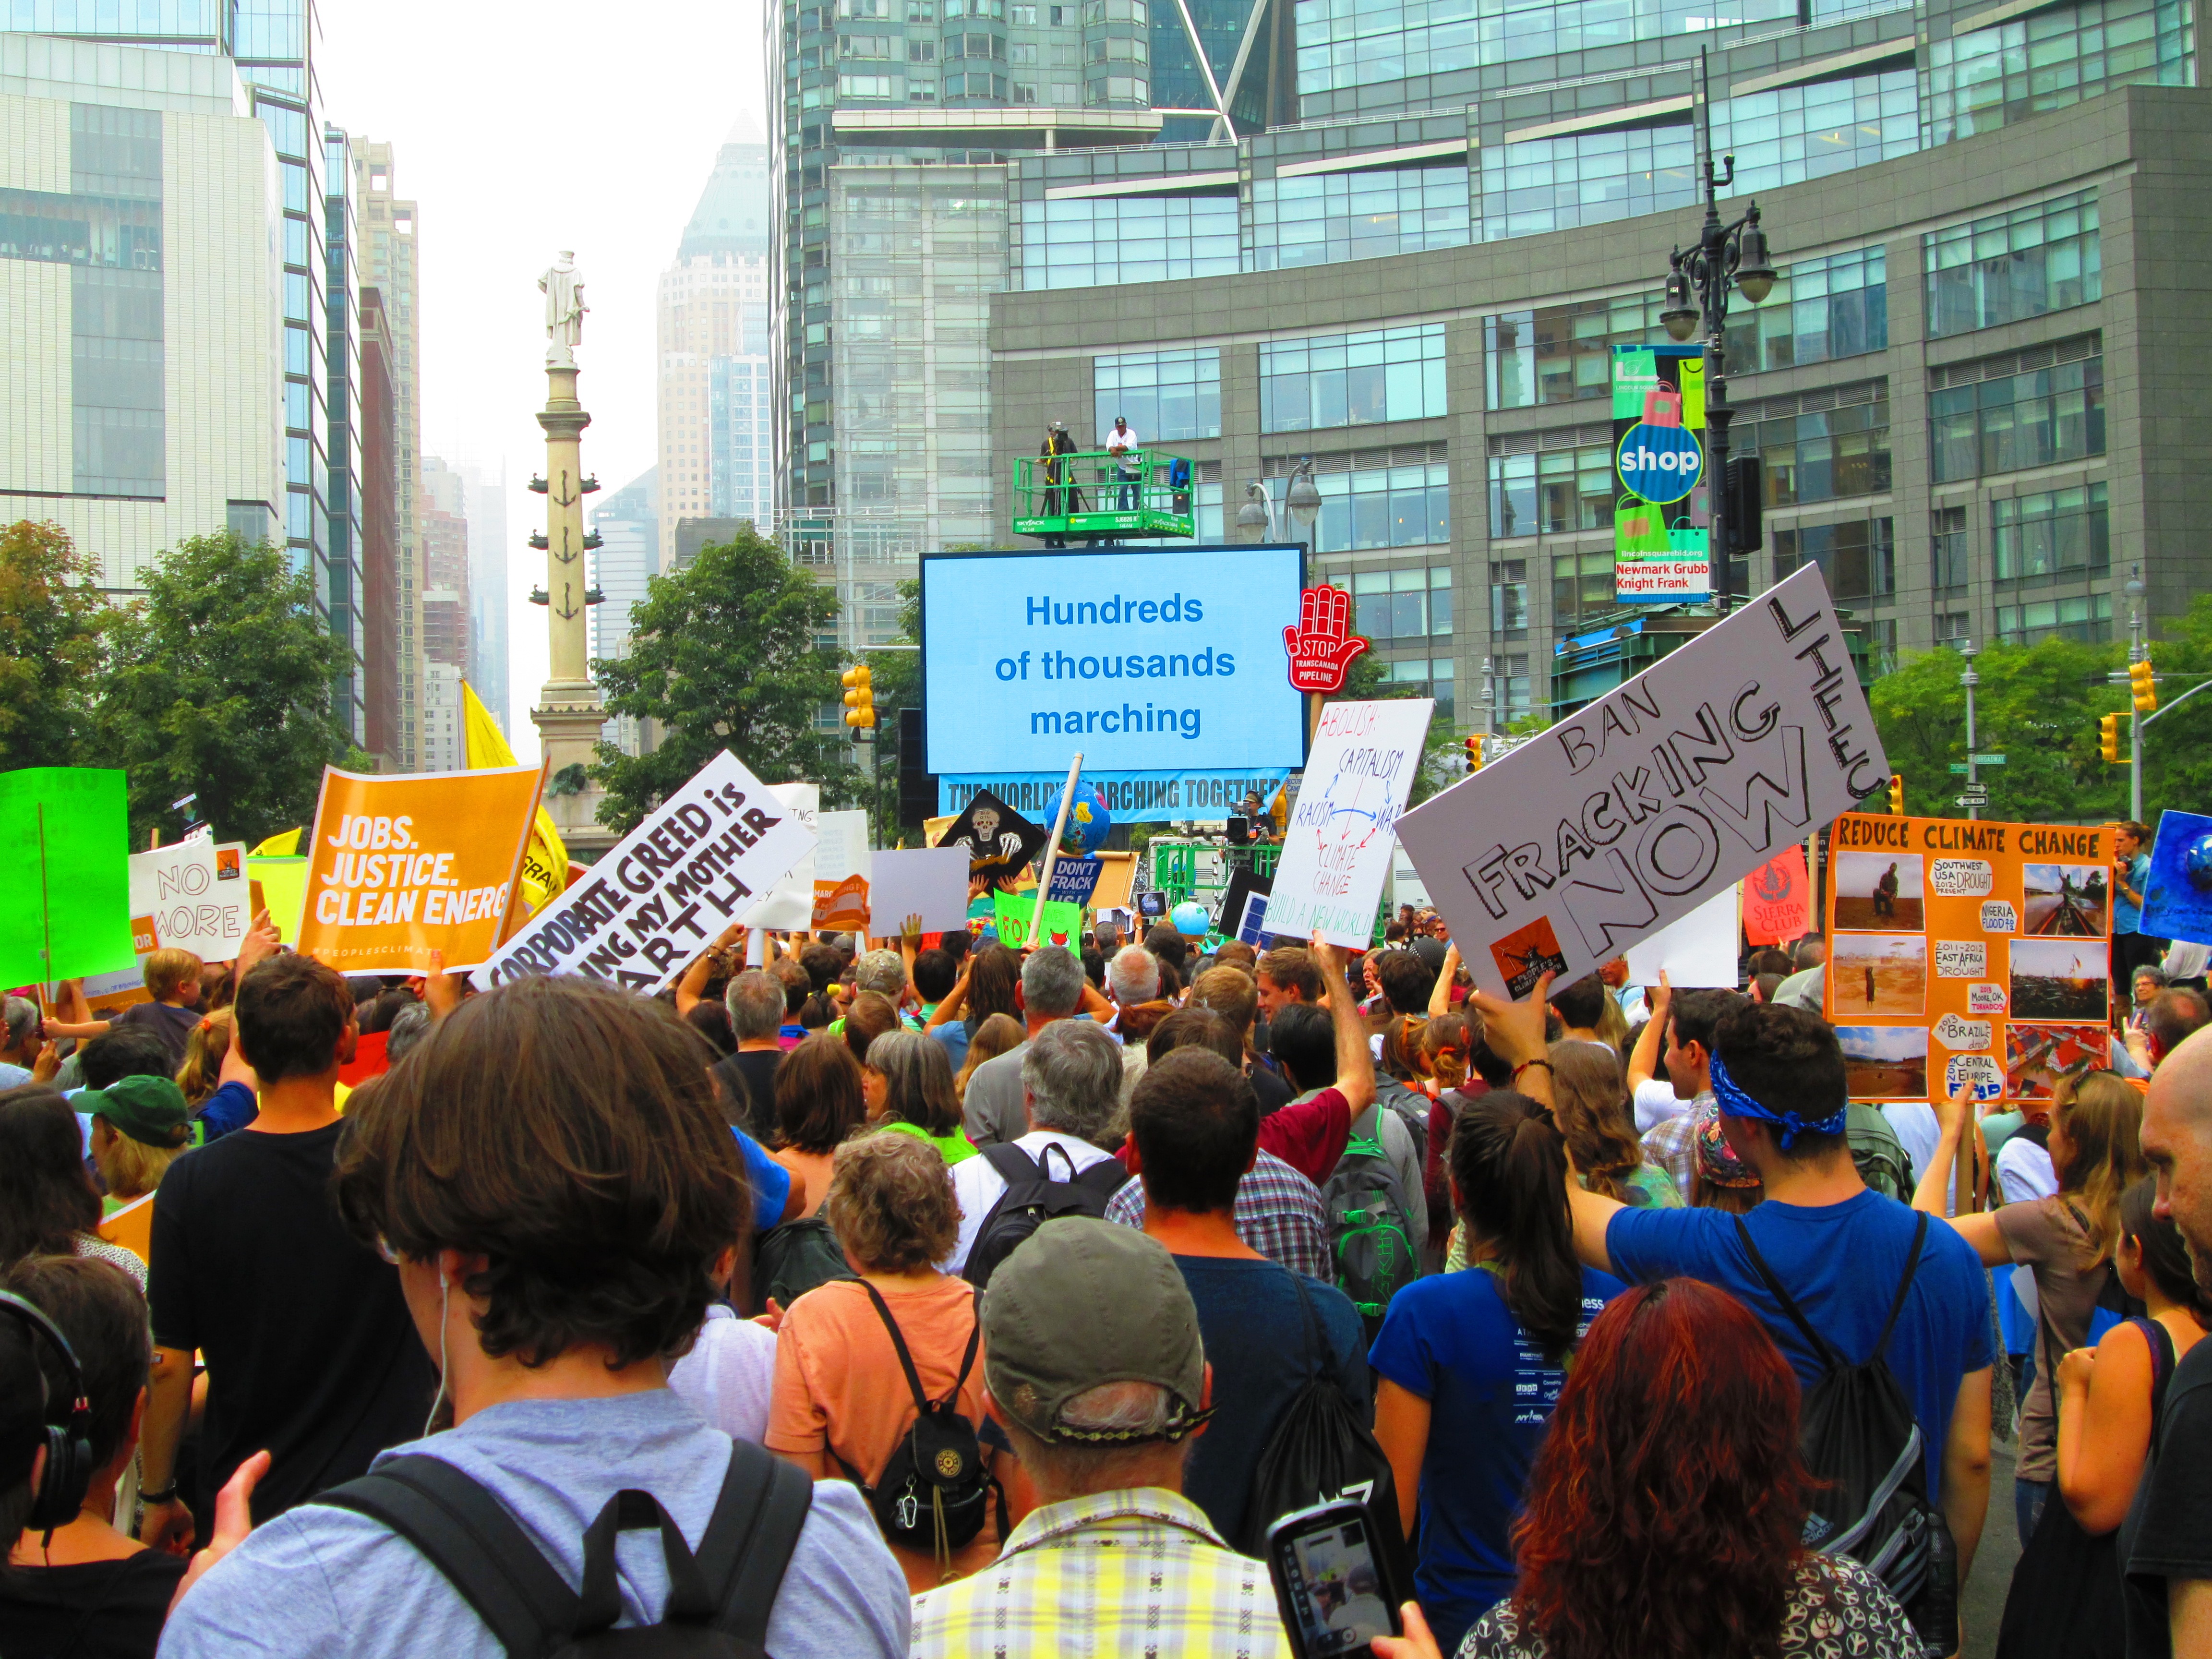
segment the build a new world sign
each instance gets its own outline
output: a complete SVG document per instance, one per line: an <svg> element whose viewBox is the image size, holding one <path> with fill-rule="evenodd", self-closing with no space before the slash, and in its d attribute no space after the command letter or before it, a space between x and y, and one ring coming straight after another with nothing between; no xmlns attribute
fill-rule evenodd
<svg viewBox="0 0 2212 1659"><path fill-rule="evenodd" d="M1612 369L1616 600L1622 603L1705 601L1711 593L1703 347L1698 344L1613 347Z"/></svg>

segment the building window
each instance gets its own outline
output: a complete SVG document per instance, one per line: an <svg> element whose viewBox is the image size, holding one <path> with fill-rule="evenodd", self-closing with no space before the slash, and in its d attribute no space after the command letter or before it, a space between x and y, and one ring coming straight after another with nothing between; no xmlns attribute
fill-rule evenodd
<svg viewBox="0 0 2212 1659"><path fill-rule="evenodd" d="M2101 482L1991 501L1991 534L1996 579L2000 581L2044 580L2075 572L2106 570L2110 565L2107 485Z"/></svg>
<svg viewBox="0 0 2212 1659"><path fill-rule="evenodd" d="M1891 459L1887 381L1873 381L1744 405L1731 434L1731 453L1757 453L1762 458L1767 506L1784 507L1883 492L1891 487Z"/></svg>
<svg viewBox="0 0 2212 1659"><path fill-rule="evenodd" d="M1234 274L1238 269L1238 203L1233 193L1224 196L1137 197L1034 201L1023 203L1020 287L1030 289L1163 282L1200 276ZM1053 103L1064 107L1075 101L1073 86L1053 88Z"/></svg>
<svg viewBox="0 0 2212 1659"><path fill-rule="evenodd" d="M1777 582L1808 564L1818 565L1832 598L1840 602L1863 602L1895 592L1895 562L1893 519L1886 517L1830 525L1772 530Z"/></svg>
<svg viewBox="0 0 2212 1659"><path fill-rule="evenodd" d="M1356 631L1377 644L1425 641L1431 635L1449 636L1452 630L1451 570L1447 567L1431 566L1425 568L1355 572L1352 579L1356 610Z"/></svg>
<svg viewBox="0 0 2212 1659"><path fill-rule="evenodd" d="M1923 237L1929 334L1935 338L1990 327L2091 302L2102 297L2098 199L2094 189L1927 234Z"/></svg>
<svg viewBox="0 0 2212 1659"><path fill-rule="evenodd" d="M1316 552L1326 553L1395 547L1449 544L1449 465L1439 463L1316 475L1323 504L1314 528Z"/></svg>
<svg viewBox="0 0 2212 1659"><path fill-rule="evenodd" d="M1970 539L1967 526L1967 507L1961 506L1935 507L1931 515L1933 585L1939 590L1963 589L1968 585Z"/></svg>
<svg viewBox="0 0 2212 1659"><path fill-rule="evenodd" d="M1250 240L1244 269L1259 270L1326 264L1464 245L1471 239L1467 167L1461 165L1425 168L1357 171L1255 180L1251 186Z"/></svg>
<svg viewBox="0 0 2212 1659"><path fill-rule="evenodd" d="M1433 324L1265 344L1261 347L1261 428L1265 433L1298 431L1437 417L1447 413L1444 363L1444 325Z"/></svg>
<svg viewBox="0 0 2212 1659"><path fill-rule="evenodd" d="M1454 662L1449 657L1389 660L1381 664L1382 683L1389 690L1384 696L1430 696L1436 700L1435 719L1449 722L1455 718L1453 690Z"/></svg>
<svg viewBox="0 0 2212 1659"><path fill-rule="evenodd" d="M848 58L890 58L894 54L894 42L891 37L881 35L845 35L840 37L839 49L841 56Z"/></svg>
<svg viewBox="0 0 2212 1659"><path fill-rule="evenodd" d="M1533 535L1536 532L1535 458L1533 453L1495 456L1489 457L1490 537L1492 541Z"/></svg>
<svg viewBox="0 0 2212 1659"><path fill-rule="evenodd" d="M1936 617L1934 628L1935 643L1939 647L1954 647L1970 639L1972 632L1971 613L1965 611L1939 612Z"/></svg>
<svg viewBox="0 0 2212 1659"><path fill-rule="evenodd" d="M1493 633L1506 634L1525 629L1529 626L1528 568L1527 560L1492 561L1489 567L1491 604L1491 624Z"/></svg>
<svg viewBox="0 0 2212 1659"><path fill-rule="evenodd" d="M1480 153L1483 240L1493 240L1623 219L1691 204L1696 197L1692 127L1683 125L1583 134L1483 147Z"/></svg>
<svg viewBox="0 0 2212 1659"><path fill-rule="evenodd" d="M1499 654L1492 659L1492 699L1501 723L1508 723L1531 712L1533 687L1529 667L1530 659L1527 653L1511 653Z"/></svg>
<svg viewBox="0 0 2212 1659"><path fill-rule="evenodd" d="M1488 316L1485 320L1488 399L1492 408L1507 409L1607 398L1610 394L1611 349L1614 345L1646 343L1659 337L1662 298L1641 294ZM1736 349L1731 331L1730 350Z"/></svg>
<svg viewBox="0 0 2212 1659"><path fill-rule="evenodd" d="M1737 156L1734 188L1741 192L1759 191L1814 179L1912 153L1922 147L1916 70L1910 67L1726 98L1714 106L1714 149Z"/></svg>
<svg viewBox="0 0 2212 1659"><path fill-rule="evenodd" d="M842 75L839 78L839 96L843 99L890 99L893 95L893 80L889 76Z"/></svg>
<svg viewBox="0 0 2212 1659"><path fill-rule="evenodd" d="M2087 644L2106 641L2112 635L2112 595L2100 593L1996 607L1996 629L1999 640L2008 644L2032 644L2053 635Z"/></svg>
<svg viewBox="0 0 2212 1659"><path fill-rule="evenodd" d="M1557 535L1607 528L1612 524L1611 446L1585 445L1533 453L1493 455L1489 459L1491 538L1504 539L1540 533Z"/></svg>
<svg viewBox="0 0 2212 1659"><path fill-rule="evenodd" d="M1615 554L1610 547L1593 546L1552 554L1553 624L1556 630L1566 630L1588 619L1618 609L1615 588Z"/></svg>
<svg viewBox="0 0 2212 1659"><path fill-rule="evenodd" d="M1728 368L1735 374L1784 368L1887 349L1886 251L1877 246L1790 265L1783 269L1768 299L1758 307L1739 307L1731 316L1725 338Z"/></svg>
<svg viewBox="0 0 2212 1659"><path fill-rule="evenodd" d="M2133 83L2187 85L2194 83L2193 17L2189 0L2078 0L2070 4L1929 45L1923 108L1929 146L1990 131Z"/></svg>
<svg viewBox="0 0 2212 1659"><path fill-rule="evenodd" d="M2099 455L2106 452L2100 340L2093 336L1967 364L1946 366L1931 375L1929 405L1933 478L1941 483ZM2090 354L2063 360L2076 349Z"/></svg>
<svg viewBox="0 0 2212 1659"><path fill-rule="evenodd" d="M1096 427L1099 434L1109 430L1115 415L1126 416L1133 429L1146 441L1164 442L1220 437L1219 351L1216 348L1097 356L1093 361Z"/></svg>

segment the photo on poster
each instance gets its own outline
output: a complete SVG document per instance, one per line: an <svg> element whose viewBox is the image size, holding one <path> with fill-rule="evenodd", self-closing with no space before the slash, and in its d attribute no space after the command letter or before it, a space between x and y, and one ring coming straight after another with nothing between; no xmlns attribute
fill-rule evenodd
<svg viewBox="0 0 2212 1659"><path fill-rule="evenodd" d="M1921 1016L1925 1009L1928 969L1927 941L1923 935L1894 933L1838 933L1832 942L1828 975L1831 1008L1838 1023L1852 1015Z"/></svg>
<svg viewBox="0 0 2212 1659"><path fill-rule="evenodd" d="M2109 1032L2103 1024L2060 1025L2012 1024L2007 1030L2007 1098L2049 1099L2061 1081L2076 1079L2091 1071L2105 1068L2109 1063Z"/></svg>
<svg viewBox="0 0 2212 1659"><path fill-rule="evenodd" d="M2107 870L2097 866L2029 863L2023 869L2025 907L2022 932L2042 937L2103 938L2108 933L2110 891Z"/></svg>
<svg viewBox="0 0 2212 1659"><path fill-rule="evenodd" d="M1832 856L1834 927L1838 930L1923 929L1925 926L1923 861L1919 855L1893 855L1886 852L1839 852Z"/></svg>
<svg viewBox="0 0 2212 1659"><path fill-rule="evenodd" d="M2150 856L2150 871L2142 890L2144 900L2140 929L2145 935L2197 944L2212 943L2212 817L2170 809L2161 813Z"/></svg>
<svg viewBox="0 0 2212 1659"><path fill-rule="evenodd" d="M1847 1091L1851 1099L1927 1099L1929 1033L1925 1027L1839 1026L1836 1030L1845 1062Z"/></svg>
<svg viewBox="0 0 2212 1659"><path fill-rule="evenodd" d="M2022 939L2008 942L2009 994L2013 1018L2022 1020L2104 1021L2108 1012L2108 947L2105 939Z"/></svg>

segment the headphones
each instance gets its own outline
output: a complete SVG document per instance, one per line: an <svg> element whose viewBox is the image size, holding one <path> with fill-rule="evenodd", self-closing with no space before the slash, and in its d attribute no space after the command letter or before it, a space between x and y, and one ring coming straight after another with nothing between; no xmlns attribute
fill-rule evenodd
<svg viewBox="0 0 2212 1659"><path fill-rule="evenodd" d="M26 1524L26 1530L52 1530L76 1519L94 1472L89 1433L91 1412L82 1370L70 1342L47 1315L30 1302L11 1293L0 1291L0 1313L11 1314L43 1338L58 1356L73 1389L73 1401L67 1425L45 1425L43 1432L46 1457Z"/></svg>

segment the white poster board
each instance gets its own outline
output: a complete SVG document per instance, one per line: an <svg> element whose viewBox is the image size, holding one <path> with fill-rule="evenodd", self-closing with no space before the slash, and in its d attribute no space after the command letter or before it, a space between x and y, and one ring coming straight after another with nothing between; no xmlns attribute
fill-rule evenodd
<svg viewBox="0 0 2212 1659"><path fill-rule="evenodd" d="M217 844L203 837L129 855L130 906L141 957L155 948L188 951L205 961L228 961L237 956L251 924L251 887L246 873L244 843Z"/></svg>
<svg viewBox="0 0 2212 1659"><path fill-rule="evenodd" d="M1663 969L1672 988L1737 988L1739 960L1740 890L1733 884L1686 915L1629 948L1626 956L1630 983L1655 988Z"/></svg>
<svg viewBox="0 0 2212 1659"><path fill-rule="evenodd" d="M870 876L869 829L865 811L844 810L818 813L816 823L818 842L813 856L815 881L834 884L856 874L866 880Z"/></svg>
<svg viewBox="0 0 2212 1659"><path fill-rule="evenodd" d="M919 915L922 933L964 932L967 922L969 865L964 848L876 851L871 856L870 901L872 935L883 938L896 937L908 915Z"/></svg>
<svg viewBox="0 0 2212 1659"><path fill-rule="evenodd" d="M1364 950L1372 940L1375 917L1395 846L1393 831L1406 811L1434 704L1431 699L1329 703L1322 712L1265 911L1267 932L1304 941L1317 929L1328 942Z"/></svg>
<svg viewBox="0 0 2212 1659"><path fill-rule="evenodd" d="M810 927L812 911L815 854L811 849L792 866L742 920L748 929L804 930ZM787 782L770 786L770 793L809 830L818 834L819 786L810 782Z"/></svg>
<svg viewBox="0 0 2212 1659"><path fill-rule="evenodd" d="M1404 817L1397 830L1480 986L1494 994L1523 996L1545 970L1575 980L1680 916L1886 784L1890 768L1818 567L1808 565L1603 697Z"/></svg>
<svg viewBox="0 0 2212 1659"><path fill-rule="evenodd" d="M484 983L495 985L535 975L577 974L651 993L673 979L726 926L740 917L815 844L812 832L738 760L725 750L666 800L657 811L526 923L481 969Z"/></svg>

